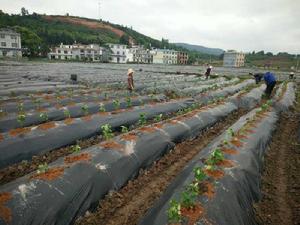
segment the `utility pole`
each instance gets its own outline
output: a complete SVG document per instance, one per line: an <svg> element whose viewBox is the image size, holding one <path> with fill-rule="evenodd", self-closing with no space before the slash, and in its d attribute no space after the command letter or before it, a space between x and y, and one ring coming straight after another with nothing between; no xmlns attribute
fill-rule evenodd
<svg viewBox="0 0 300 225"><path fill-rule="evenodd" d="M99 21L101 21L101 1L99 0L98 5L98 10L99 16L98 14L99 18Z"/></svg>

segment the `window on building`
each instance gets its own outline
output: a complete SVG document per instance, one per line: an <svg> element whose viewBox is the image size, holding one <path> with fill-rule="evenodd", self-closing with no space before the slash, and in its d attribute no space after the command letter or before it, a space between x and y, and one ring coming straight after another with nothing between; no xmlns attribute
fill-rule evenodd
<svg viewBox="0 0 300 225"><path fill-rule="evenodd" d="M0 38L4 39L5 38L5 34L0 34Z"/></svg>
<svg viewBox="0 0 300 225"><path fill-rule="evenodd" d="M61 53L61 50L58 50L58 53Z"/></svg>
<svg viewBox="0 0 300 225"><path fill-rule="evenodd" d="M17 48L19 46L17 45L19 44L15 43L10 44L13 46L11 47Z"/></svg>
<svg viewBox="0 0 300 225"><path fill-rule="evenodd" d="M6 46L6 42L1 42L1 46L5 47Z"/></svg>
<svg viewBox="0 0 300 225"><path fill-rule="evenodd" d="M117 55L121 54L119 53L121 52L117 51Z"/></svg>
<svg viewBox="0 0 300 225"><path fill-rule="evenodd" d="M2 55L5 56L7 55L7 51L2 51Z"/></svg>
<svg viewBox="0 0 300 225"><path fill-rule="evenodd" d="M69 52L65 51L64 50L64 54L67 54Z"/></svg>
<svg viewBox="0 0 300 225"><path fill-rule="evenodd" d="M16 40L17 39L15 35L11 35L11 39Z"/></svg>

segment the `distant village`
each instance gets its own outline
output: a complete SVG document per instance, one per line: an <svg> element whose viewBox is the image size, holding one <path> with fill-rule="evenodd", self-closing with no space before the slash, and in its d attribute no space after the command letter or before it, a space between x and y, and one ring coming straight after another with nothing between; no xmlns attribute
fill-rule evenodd
<svg viewBox="0 0 300 225"><path fill-rule="evenodd" d="M108 43L102 46L95 44L90 44L86 45L77 43L70 45L66 45L62 43L58 46L52 48L48 55L49 60L84 61L110 63L119 63L123 64L128 63L139 64L158 64L181 65L187 65L189 57L187 52L176 51L169 49L158 49L154 48L148 49L141 45L137 45L129 46L121 44ZM21 35L12 29L0 29L0 58L6 57L15 58L22 58ZM243 67L245 63L245 54L241 52L231 50L224 53L223 65L226 67Z"/></svg>

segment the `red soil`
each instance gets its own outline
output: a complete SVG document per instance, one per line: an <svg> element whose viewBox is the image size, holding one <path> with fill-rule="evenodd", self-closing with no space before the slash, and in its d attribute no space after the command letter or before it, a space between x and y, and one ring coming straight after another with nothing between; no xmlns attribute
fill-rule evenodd
<svg viewBox="0 0 300 225"><path fill-rule="evenodd" d="M3 141L4 138L2 134L0 134L0 142Z"/></svg>
<svg viewBox="0 0 300 225"><path fill-rule="evenodd" d="M12 194L7 192L3 192L5 193L0 193L0 217L5 223L10 224L12 219L12 213L10 209L9 208L5 206L6 202L7 202L12 198Z"/></svg>
<svg viewBox="0 0 300 225"><path fill-rule="evenodd" d="M14 137L20 135L25 134L31 131L31 128L27 127L25 128L17 128L9 131L9 135L14 136Z"/></svg>
<svg viewBox="0 0 300 225"><path fill-rule="evenodd" d="M74 118L68 118L64 120L64 123L67 125L73 124L74 122Z"/></svg>
<svg viewBox="0 0 300 225"><path fill-rule="evenodd" d="M162 129L163 128L163 124L154 124L153 127L160 129Z"/></svg>
<svg viewBox="0 0 300 225"><path fill-rule="evenodd" d="M106 24L99 22L94 21L90 21L86 19L80 18L71 17L57 16L42 16L47 20L58 20L62 22L71 23L69 24L79 25L87 27L91 29L96 29L94 30L100 29L104 29L109 30L116 34L116 35L120 37L124 35L124 32L107 24Z"/></svg>
<svg viewBox="0 0 300 225"><path fill-rule="evenodd" d="M99 112L98 115L105 116L107 116L111 114L107 112L106 112Z"/></svg>
<svg viewBox="0 0 300 225"><path fill-rule="evenodd" d="M238 154L238 151L234 149L222 149L223 153L231 155L235 155Z"/></svg>
<svg viewBox="0 0 300 225"><path fill-rule="evenodd" d="M201 218L204 214L204 209L200 204L196 204L193 208L189 209L183 208L181 210L182 217L183 216L187 218L188 218L188 225L194 225L200 217Z"/></svg>
<svg viewBox="0 0 300 225"><path fill-rule="evenodd" d="M77 104L75 102L71 102L66 105L68 106L75 106Z"/></svg>
<svg viewBox="0 0 300 225"><path fill-rule="evenodd" d="M232 144L237 147L242 147L243 145L243 143L237 139L232 140L230 141L231 143Z"/></svg>
<svg viewBox="0 0 300 225"><path fill-rule="evenodd" d="M147 133L152 133L156 131L157 130L153 127L143 127L138 129L141 131Z"/></svg>
<svg viewBox="0 0 300 225"><path fill-rule="evenodd" d="M121 150L125 147L124 146L114 141L109 141L107 142L101 143L100 146L106 149L112 149Z"/></svg>
<svg viewBox="0 0 300 225"><path fill-rule="evenodd" d="M41 108L40 108L35 111L39 112L47 112L47 109Z"/></svg>
<svg viewBox="0 0 300 225"><path fill-rule="evenodd" d="M38 129L42 130L46 130L51 129L56 127L55 122L47 122L49 123L45 123L38 126Z"/></svg>
<svg viewBox="0 0 300 225"><path fill-rule="evenodd" d="M82 120L87 121L91 121L92 119L92 115L87 115L89 116L85 116L81 118Z"/></svg>
<svg viewBox="0 0 300 225"><path fill-rule="evenodd" d="M52 168L47 171L44 173L36 174L31 176L31 179L38 179L42 180L51 181L56 179L61 176L64 172L64 168L62 167L58 167L56 168Z"/></svg>
<svg viewBox="0 0 300 225"><path fill-rule="evenodd" d="M126 141L136 141L138 138L139 137L133 134L124 134L126 135L122 135L121 138L122 139Z"/></svg>
<svg viewBox="0 0 300 225"><path fill-rule="evenodd" d="M229 168L234 167L234 163L230 160L223 160L217 163L217 165L221 167Z"/></svg>
<svg viewBox="0 0 300 225"><path fill-rule="evenodd" d="M81 153L83 154L72 156L67 156L64 160L65 163L70 164L81 161L90 161L91 159L91 155L87 153Z"/></svg>
<svg viewBox="0 0 300 225"><path fill-rule="evenodd" d="M222 178L225 174L224 171L220 170L205 170L205 173L209 176L215 178L213 179L218 179Z"/></svg>
<svg viewBox="0 0 300 225"><path fill-rule="evenodd" d="M204 184L205 188L205 192L202 194L206 195L209 199L212 199L215 195L215 191L214 186L213 184L209 182L205 182Z"/></svg>

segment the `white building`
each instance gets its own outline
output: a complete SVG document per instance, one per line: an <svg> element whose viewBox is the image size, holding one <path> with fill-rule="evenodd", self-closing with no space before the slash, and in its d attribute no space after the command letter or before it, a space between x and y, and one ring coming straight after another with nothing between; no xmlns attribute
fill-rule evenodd
<svg viewBox="0 0 300 225"><path fill-rule="evenodd" d="M98 61L108 61L108 57L105 48L101 47L100 46L96 44L84 45L81 44L65 45L62 44L58 47L53 48L51 52L48 55L49 59L68 60L81 60L97 62Z"/></svg>
<svg viewBox="0 0 300 225"><path fill-rule="evenodd" d="M245 54L241 52L239 52L232 50L230 50L224 53L223 67L243 67L245 64Z"/></svg>
<svg viewBox="0 0 300 225"><path fill-rule="evenodd" d="M108 45L112 52L110 58L110 62L115 63L126 63L127 61L126 62L127 45L117 44L108 44Z"/></svg>
<svg viewBox="0 0 300 225"><path fill-rule="evenodd" d="M126 62L129 63L136 63L149 64L153 62L153 58L151 52L150 54L150 50L144 48L144 46L132 46L132 48L128 49L127 48L126 57Z"/></svg>
<svg viewBox="0 0 300 225"><path fill-rule="evenodd" d="M13 57L18 58L22 57L21 40L21 38L20 34L11 29L0 29L0 57Z"/></svg>
<svg viewBox="0 0 300 225"><path fill-rule="evenodd" d="M178 55L177 51L166 49L153 49L151 52L151 53L153 57L153 63L156 64L177 64L178 62Z"/></svg>

